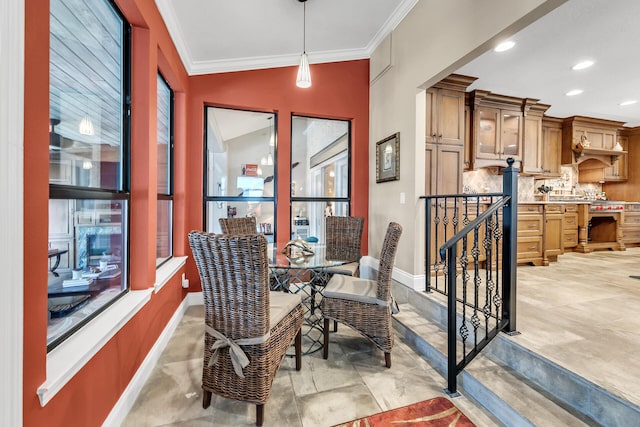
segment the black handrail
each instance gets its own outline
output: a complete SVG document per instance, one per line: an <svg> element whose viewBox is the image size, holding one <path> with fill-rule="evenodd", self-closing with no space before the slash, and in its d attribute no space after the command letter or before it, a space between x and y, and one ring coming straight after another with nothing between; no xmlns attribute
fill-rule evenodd
<svg viewBox="0 0 640 427"><path fill-rule="evenodd" d="M431 292L431 252L432 238L437 242L446 240L439 248L439 258L433 265L436 280L434 290L447 295L448 307L447 321L448 339L448 387L445 391L451 395L457 395L456 377L465 367L499 332L516 333L517 193L518 169L513 167L514 159L507 159L508 167L503 169L503 193L498 193L421 196L426 200L425 234L426 274L426 291ZM462 297L457 298L457 277L461 277ZM462 303L461 323L459 329L457 324L458 318L457 303ZM437 277L444 275L444 289L439 289ZM458 362L457 347L462 344L462 357ZM480 212L480 204L491 203L484 212ZM458 231L459 218L463 218L464 226ZM467 243L470 233L473 246L469 249ZM469 253L474 261L469 269ZM448 228L454 236L447 237ZM470 215L477 216L469 222ZM469 206L475 207L470 214ZM438 235L441 228L443 236ZM468 340L471 333L473 340ZM460 250L460 261L457 254Z"/></svg>

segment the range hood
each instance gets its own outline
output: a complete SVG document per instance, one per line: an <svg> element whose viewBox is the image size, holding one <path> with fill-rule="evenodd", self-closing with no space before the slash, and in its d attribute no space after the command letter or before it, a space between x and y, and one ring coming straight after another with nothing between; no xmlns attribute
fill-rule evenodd
<svg viewBox="0 0 640 427"><path fill-rule="evenodd" d="M579 170L602 168L610 167L617 159L620 155L628 153L620 149L620 150L596 148L583 148L581 144L577 144L572 148L575 158L575 162L578 166Z"/></svg>

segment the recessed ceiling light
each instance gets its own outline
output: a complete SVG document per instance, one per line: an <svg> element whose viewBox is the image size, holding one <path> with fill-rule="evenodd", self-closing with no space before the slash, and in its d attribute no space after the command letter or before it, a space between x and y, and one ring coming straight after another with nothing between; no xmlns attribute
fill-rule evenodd
<svg viewBox="0 0 640 427"><path fill-rule="evenodd" d="M594 63L594 62L590 60L586 60L578 63L572 67L572 70L582 70L591 67Z"/></svg>
<svg viewBox="0 0 640 427"><path fill-rule="evenodd" d="M637 100L630 100L622 102L618 105L622 106L626 106L634 104L638 102Z"/></svg>
<svg viewBox="0 0 640 427"><path fill-rule="evenodd" d="M580 89L575 89L570 91L565 94L567 96L573 96L581 94L584 91Z"/></svg>
<svg viewBox="0 0 640 427"><path fill-rule="evenodd" d="M505 41L496 46L494 49L495 52L503 52L508 50L515 46L515 42L511 41Z"/></svg>

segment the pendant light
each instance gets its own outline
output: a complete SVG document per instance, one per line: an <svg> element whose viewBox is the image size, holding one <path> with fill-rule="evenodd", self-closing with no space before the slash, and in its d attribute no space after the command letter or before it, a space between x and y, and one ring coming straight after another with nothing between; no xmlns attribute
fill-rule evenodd
<svg viewBox="0 0 640 427"><path fill-rule="evenodd" d="M311 87L311 79L310 70L307 53L306 52L306 0L297 0L303 3L303 53L301 57L297 75L296 86L303 88L307 88Z"/></svg>

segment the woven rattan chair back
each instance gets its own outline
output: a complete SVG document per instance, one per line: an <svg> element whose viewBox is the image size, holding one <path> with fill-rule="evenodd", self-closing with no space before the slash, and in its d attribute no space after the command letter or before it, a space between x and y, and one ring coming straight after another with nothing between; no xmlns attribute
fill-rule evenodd
<svg viewBox="0 0 640 427"><path fill-rule="evenodd" d="M361 246L364 218L360 217L342 216L328 216L325 223L326 243L326 259L355 261L359 261L361 257Z"/></svg>
<svg viewBox="0 0 640 427"><path fill-rule="evenodd" d="M257 234L256 217L239 217L237 218L219 218L219 223L223 234Z"/></svg>
<svg viewBox="0 0 640 427"><path fill-rule="evenodd" d="M391 286L392 272L399 240L402 233L402 228L400 224L391 221L388 226L382 246L377 277L377 298L382 301L388 301L390 296Z"/></svg>
<svg viewBox="0 0 640 427"><path fill-rule="evenodd" d="M267 248L267 239L262 235L254 234L232 235L216 235L199 232L190 232L189 241L201 279L204 301L206 324L232 339L258 337L266 334L269 330L269 278Z"/></svg>

